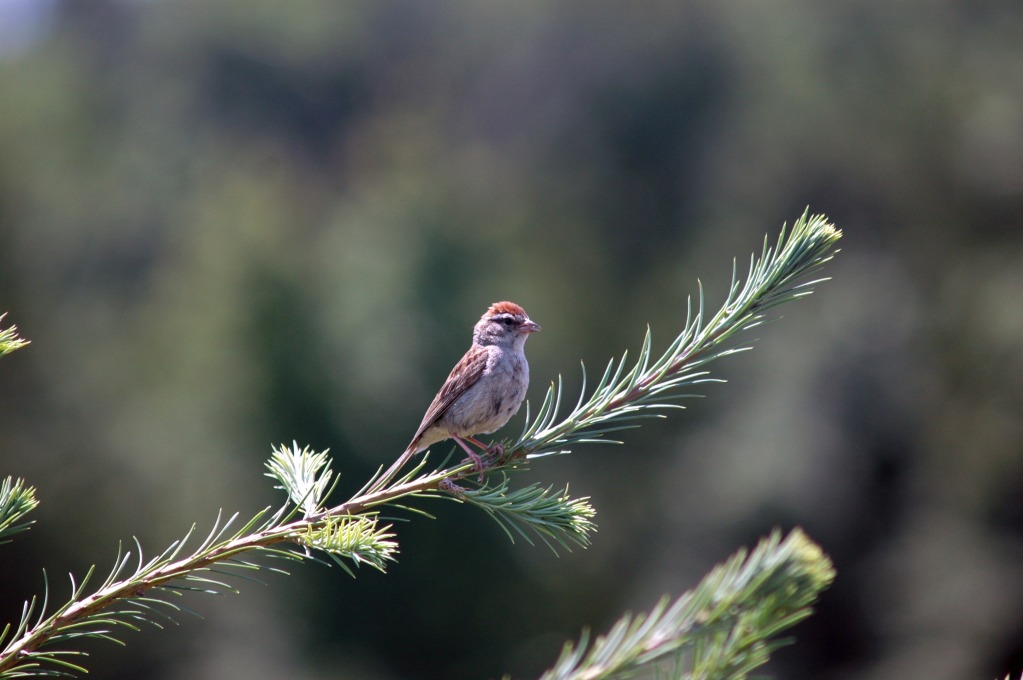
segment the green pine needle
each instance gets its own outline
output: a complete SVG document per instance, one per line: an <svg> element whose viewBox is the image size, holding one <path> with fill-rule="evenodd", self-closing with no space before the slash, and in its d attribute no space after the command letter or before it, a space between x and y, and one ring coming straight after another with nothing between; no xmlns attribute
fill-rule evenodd
<svg viewBox="0 0 1023 680"><path fill-rule="evenodd" d="M27 486L22 479L15 479L9 476L0 483L0 543L9 542L8 537L21 531L27 530L34 520L21 521L23 517L38 505L34 487Z"/></svg>
<svg viewBox="0 0 1023 680"><path fill-rule="evenodd" d="M294 504L302 509L307 517L320 512L322 502L331 490L330 483L333 473L330 469L329 449L318 453L312 451L307 447L299 448L297 442L293 442L292 448L287 448L283 445L274 448L270 459L267 464L269 472L265 475L276 479L282 484L276 488L285 490Z"/></svg>
<svg viewBox="0 0 1023 680"><path fill-rule="evenodd" d="M4 329L0 329L0 357L24 347L31 342L18 336L17 327L13 325ZM0 321L1 323L7 312L0 314Z"/></svg>
<svg viewBox="0 0 1023 680"><path fill-rule="evenodd" d="M345 558L356 565L367 564L382 572L386 570L388 562L394 561L398 548L390 525L379 527L376 518L371 515L329 517L323 522L317 525L312 525L300 537L305 545L328 553L332 559L349 573L353 575L349 567L339 558Z"/></svg>
<svg viewBox="0 0 1023 680"><path fill-rule="evenodd" d="M540 680L598 680L630 677L643 667L671 667L671 677L681 679L742 680L768 660L770 653L784 642L773 637L809 615L817 595L833 581L835 573L830 560L801 530L795 529L783 540L776 530L749 554L743 549L708 574L696 588L672 602L665 596L648 613L623 616L608 632L592 641L585 630L577 643L567 643L555 665Z"/></svg>
<svg viewBox="0 0 1023 680"><path fill-rule="evenodd" d="M596 529L593 520L595 510L586 498L571 499L567 489L555 492L549 487L545 488L535 485L516 490L510 489L506 475L498 484L474 490L463 490L456 497L482 509L494 518L514 543L516 534L532 545L531 535L536 536L557 554L555 544L570 552L572 544L583 547L589 546L591 533Z"/></svg>

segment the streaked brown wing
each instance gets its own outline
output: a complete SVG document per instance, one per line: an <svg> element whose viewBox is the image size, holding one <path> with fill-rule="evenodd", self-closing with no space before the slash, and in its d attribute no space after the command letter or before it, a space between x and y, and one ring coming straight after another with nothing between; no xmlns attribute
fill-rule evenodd
<svg viewBox="0 0 1023 680"><path fill-rule="evenodd" d="M452 403L478 381L485 369L489 353L484 349L474 347L462 357L452 370L444 384L425 413L424 418L411 442L416 442L427 429L436 423Z"/></svg>

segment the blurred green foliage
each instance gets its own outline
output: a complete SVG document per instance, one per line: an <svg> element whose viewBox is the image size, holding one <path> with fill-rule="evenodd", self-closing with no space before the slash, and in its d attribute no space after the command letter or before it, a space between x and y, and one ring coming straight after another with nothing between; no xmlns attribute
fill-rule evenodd
<svg viewBox="0 0 1023 680"><path fill-rule="evenodd" d="M776 526L803 525L835 559L839 580L770 668L781 677L941 679L1019 675L1023 662L1023 257L1023 7L1017 2L779 2L519 3L218 0L211 2L0 0L0 308L33 345L4 359L0 416L0 474L25 477L41 498L35 529L2 549L0 602L9 620L50 575L114 557L116 542L135 533L153 552L221 507L246 513L277 500L261 472L272 443L294 441L330 450L349 492L402 449L486 304L502 298L519 301L546 329L529 347L536 400L558 372L578 382L578 359L595 366L639 342L647 322L665 344L681 325L686 295L703 279L711 306L726 292L731 264L809 204L844 229L843 254L827 271L835 280L759 333L758 348L724 366L730 380L679 416L629 435L625 448L596 447L537 467L533 475L593 497L600 529L591 548L556 559L546 550L512 544L480 513L437 505L438 519L400 526L401 559L387 576L310 568L221 603L196 602L205 619L168 632L142 632L124 649L96 648L97 678L457 678L536 675L585 624L598 628L667 592L680 592L725 556Z"/></svg>

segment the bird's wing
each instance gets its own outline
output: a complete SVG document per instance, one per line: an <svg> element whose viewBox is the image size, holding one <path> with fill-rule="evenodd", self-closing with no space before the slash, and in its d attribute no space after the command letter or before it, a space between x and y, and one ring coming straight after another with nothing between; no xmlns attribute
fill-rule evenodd
<svg viewBox="0 0 1023 680"><path fill-rule="evenodd" d="M484 348L473 347L465 354L452 370L444 384L428 408L421 424L412 440L411 446L417 443L423 433L437 422L455 400L463 394L479 380L483 373L488 359L488 353Z"/></svg>

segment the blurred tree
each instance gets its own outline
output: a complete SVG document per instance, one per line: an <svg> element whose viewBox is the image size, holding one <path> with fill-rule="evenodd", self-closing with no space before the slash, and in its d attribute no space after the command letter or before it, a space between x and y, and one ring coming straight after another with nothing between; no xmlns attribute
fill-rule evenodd
<svg viewBox="0 0 1023 680"><path fill-rule="evenodd" d="M848 244L833 273L835 307L812 304L765 331L756 358L738 358L728 373L735 383L669 425L649 427L630 440L643 457L596 450L550 469L604 510L599 542L557 562L541 551L501 544L473 574L446 567L496 531L481 519L451 532L449 519L407 527L403 563L387 580L364 577L353 587L332 573L315 573L208 613L208 623L102 658L109 677L409 676L428 652L438 678L531 673L585 622L602 628L625 607L643 607L774 525L803 524L835 559L841 578L807 627L771 667L778 675L886 679L913 673L934 678L993 677L1023 671L1023 594L1019 588L1023 451L1019 296L1023 283L1023 6L1016 2L701 2L508 4L227 0L206 3L56 2L0 2L0 297L35 346L5 359L0 430L0 473L47 480L48 493L26 558L3 562L0 604L8 612L38 585L39 555L57 572L83 565L142 525L144 543L164 544L217 504L253 508L269 503L257 468L269 441L296 439L330 451L355 478L404 445L482 305L504 297L521 301L546 329L530 356L537 385L562 372L572 388L578 357L595 366L640 341L633 331L650 322L656 342L668 342L697 276L712 276L737 252L809 203L845 227ZM449 614L458 631L422 625L421 613L441 603L411 598L423 591L480 593ZM361 637L349 614L363 602L388 602L376 638ZM520 641L523 624L542 603L549 629ZM301 621L285 640L260 612ZM723 299L727 280L705 279L709 301ZM643 562L633 558L656 535L660 551ZM493 606L507 610L501 626L484 625ZM143 660L132 655L161 648L167 655ZM311 609L288 614L296 599Z"/></svg>

